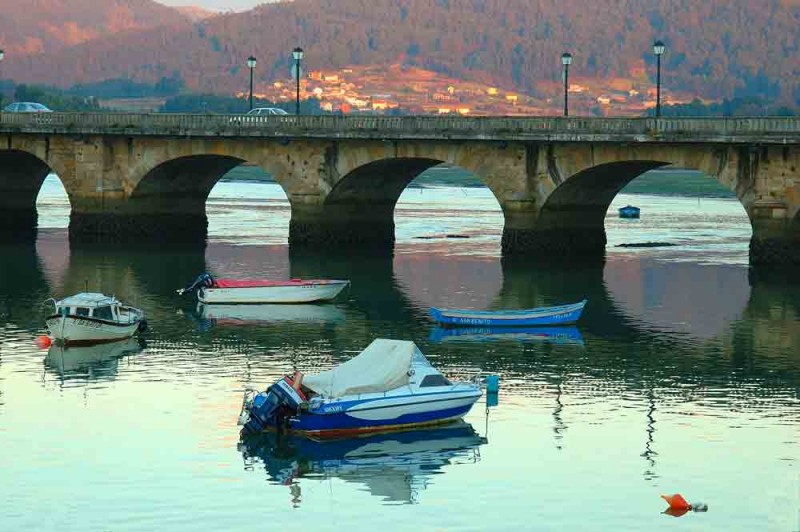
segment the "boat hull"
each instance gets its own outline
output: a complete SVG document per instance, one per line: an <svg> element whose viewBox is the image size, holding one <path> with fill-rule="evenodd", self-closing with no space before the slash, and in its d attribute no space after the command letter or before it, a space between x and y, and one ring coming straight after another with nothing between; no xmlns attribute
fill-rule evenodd
<svg viewBox="0 0 800 532"><path fill-rule="evenodd" d="M334 300L350 282L348 281L322 281L301 284L287 285L259 286L221 288L213 287L209 288L205 287L198 291L198 299L201 303L212 304L248 304L279 303L283 304L296 303L308 303Z"/></svg>
<svg viewBox="0 0 800 532"><path fill-rule="evenodd" d="M554 307L545 307L525 310L503 311L488 311L454 310L431 308L430 313L434 321L446 326L485 326L490 327L567 325L576 323L580 317L586 302L585 300L578 303Z"/></svg>
<svg viewBox="0 0 800 532"><path fill-rule="evenodd" d="M46 325L53 339L65 345L89 345L119 341L132 337L138 331L140 322L138 320L129 324L114 324L98 320L88 319L84 317L68 315L69 316L52 316L46 320Z"/></svg>
<svg viewBox="0 0 800 532"><path fill-rule="evenodd" d="M380 397L363 400L350 400L332 401L310 411L302 411L297 415L289 418L287 428L289 432L318 439L340 438L379 432L383 432L443 424L462 418L481 396L481 388L471 386L464 389L462 384L462 389L456 391L388 397ZM271 419L264 425L267 430L273 430L277 428L275 420Z"/></svg>

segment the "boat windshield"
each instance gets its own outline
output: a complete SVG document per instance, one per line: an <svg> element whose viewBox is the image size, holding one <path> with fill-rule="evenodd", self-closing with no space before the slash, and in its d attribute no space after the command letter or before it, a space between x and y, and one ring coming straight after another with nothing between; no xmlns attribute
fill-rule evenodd
<svg viewBox="0 0 800 532"><path fill-rule="evenodd" d="M113 320L112 310L110 306L101 306L95 308L93 312L93 317L100 319L109 320Z"/></svg>
<svg viewBox="0 0 800 532"><path fill-rule="evenodd" d="M75 310L75 315L80 316L84 316L88 317L89 315L89 308L83 307L76 307Z"/></svg>

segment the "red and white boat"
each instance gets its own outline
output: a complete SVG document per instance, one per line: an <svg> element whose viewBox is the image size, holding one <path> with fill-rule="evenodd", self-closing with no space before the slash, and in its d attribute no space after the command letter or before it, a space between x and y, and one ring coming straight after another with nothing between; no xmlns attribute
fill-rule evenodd
<svg viewBox="0 0 800 532"><path fill-rule="evenodd" d="M216 279L207 273L203 273L194 282L185 288L176 291L180 294L196 291L198 299L201 303L212 304L252 304L275 303L305 303L329 301L335 298L351 282L347 280L293 279L285 281L265 280L242 280Z"/></svg>

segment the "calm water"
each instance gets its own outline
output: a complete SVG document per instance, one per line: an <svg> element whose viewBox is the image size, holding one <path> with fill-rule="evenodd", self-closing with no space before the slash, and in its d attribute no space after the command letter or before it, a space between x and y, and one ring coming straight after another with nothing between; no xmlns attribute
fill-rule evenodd
<svg viewBox="0 0 800 532"><path fill-rule="evenodd" d="M486 189L407 189L396 213L398 244L393 258L291 255L286 245L289 215L284 195L276 185L221 183L209 202L210 240L206 250L69 248L65 229L68 206L55 180L47 180L40 199L40 234L35 246L0 248L0 530L254 530L288 526L324 530L800 530L800 286L773 279L749 278L746 265L750 228L737 201L620 195L610 211L631 202L643 208L641 221L608 218L609 248L604 267L585 267L568 263L546 268L500 262L502 215ZM453 376L479 369L501 375L500 403L488 410L479 402L461 426L331 444L261 439L240 446L236 422L243 388L267 383L293 368L311 372L349 358L378 336L415 340L438 368ZM87 285L145 308L151 328L142 339L104 347L38 350L33 339L43 333L44 299L80 291ZM227 276L326 276L352 279L352 289L334 305L203 309L173 292L204 270ZM527 307L582 299L590 300L579 327L495 335L472 329L455 336L432 326L426 317L429 305L481 308ZM678 492L710 506L708 513L669 517L659 494ZM619 243L668 242L672 247L624 248Z"/></svg>

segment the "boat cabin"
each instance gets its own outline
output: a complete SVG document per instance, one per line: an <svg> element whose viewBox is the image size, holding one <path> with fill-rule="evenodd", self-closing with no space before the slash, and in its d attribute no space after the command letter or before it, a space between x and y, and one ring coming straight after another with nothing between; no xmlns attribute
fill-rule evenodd
<svg viewBox="0 0 800 532"><path fill-rule="evenodd" d="M128 321L128 314L117 299L98 293L81 293L55 302L56 312L59 315L66 315L91 318L101 320L118 322L121 321Z"/></svg>

